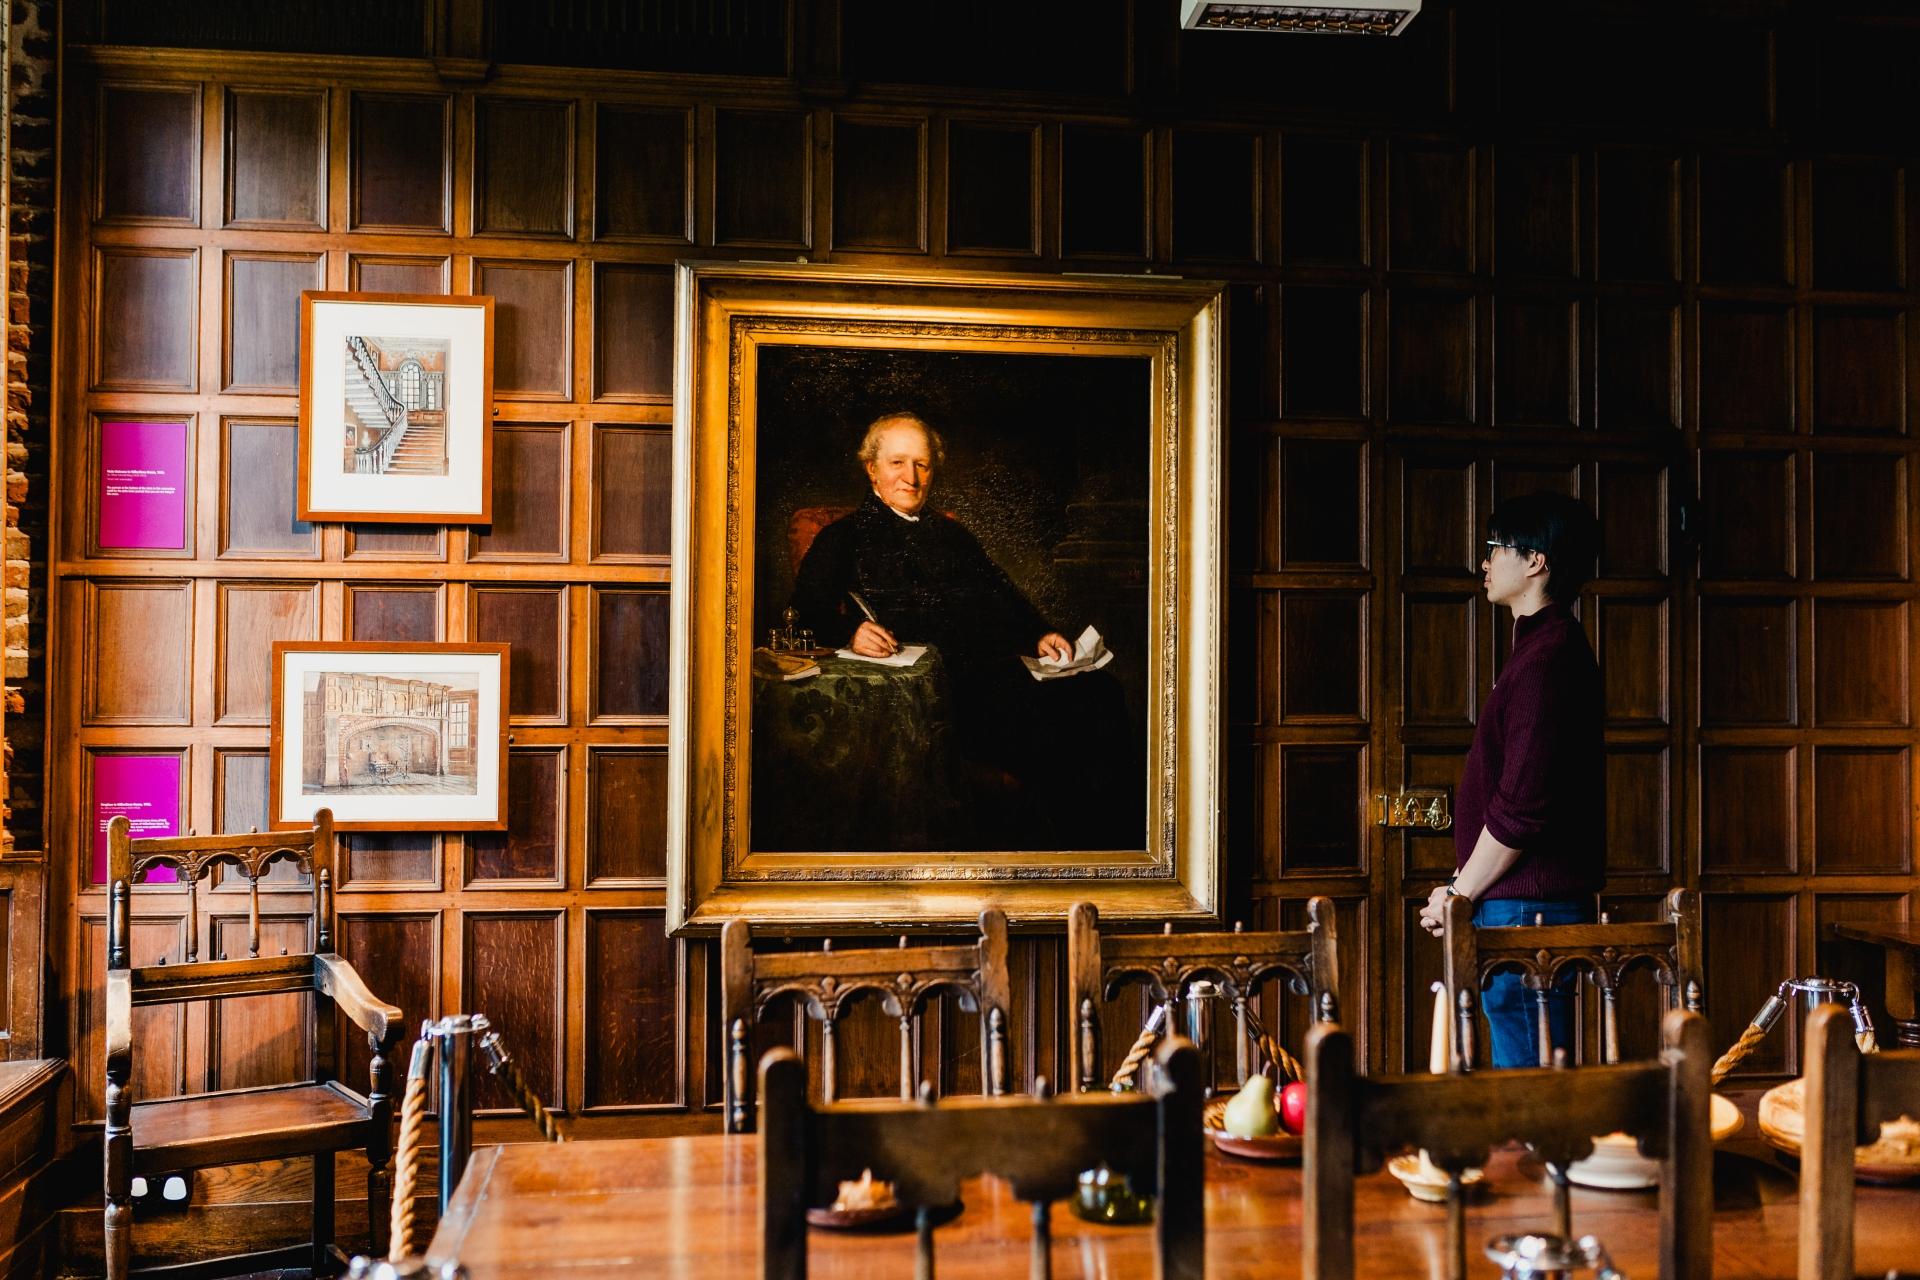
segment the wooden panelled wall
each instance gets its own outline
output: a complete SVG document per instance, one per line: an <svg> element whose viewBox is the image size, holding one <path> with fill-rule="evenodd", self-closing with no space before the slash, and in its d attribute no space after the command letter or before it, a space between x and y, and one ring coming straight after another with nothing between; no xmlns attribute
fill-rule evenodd
<svg viewBox="0 0 1920 1280"><path fill-rule="evenodd" d="M1912 279L1906 160L1756 137L1751 145L1534 129L1517 112L1488 130L1298 127L1244 111L1155 117L991 94L914 89L822 106L788 82L505 71L484 88L446 86L412 64L74 50L64 85L61 368L51 820L56 946L83 1118L99 1115L103 895L88 874L92 763L113 752L177 755L190 826L233 830L264 821L269 643L277 639L505 639L513 644L511 831L504 837L350 837L343 865L341 949L412 1019L462 1009L494 1017L548 1103L605 1132L712 1125L718 1100L710 950L662 931L672 263L677 258L829 258L887 265L1181 273L1230 281L1233 386L1229 819L1235 912L1253 926L1301 924L1309 892L1338 899L1347 1008L1376 1068L1422 1063L1438 945L1410 925L1416 904L1451 865L1451 836L1389 834L1365 824L1372 792L1454 779L1509 636L1477 591L1486 513L1502 496L1547 486L1579 495L1602 519L1607 553L1581 609L1606 675L1612 905L1644 914L1674 882L1705 891L1711 1011L1724 1044L1780 978L1820 967L1819 929L1835 918L1906 917L1913 897ZM308 525L293 519L297 295L307 288L492 294L497 300L495 523L483 529ZM191 547L175 556L107 552L92 537L91 448L105 417L186 421L192 442ZM272 1011L231 1007L159 1024L139 1076L148 1091L268 1080L304 1051ZM1022 1077L1063 1075L1059 936L1016 939L1016 1060ZM180 955L183 894L142 890L136 959ZM891 1031L875 1020L868 1053L841 1048L847 1092L894 1090ZM211 893L200 933L217 940L244 917L244 898ZM1781 1034L1755 1060L1762 1072L1793 1069L1792 1041Z"/></svg>

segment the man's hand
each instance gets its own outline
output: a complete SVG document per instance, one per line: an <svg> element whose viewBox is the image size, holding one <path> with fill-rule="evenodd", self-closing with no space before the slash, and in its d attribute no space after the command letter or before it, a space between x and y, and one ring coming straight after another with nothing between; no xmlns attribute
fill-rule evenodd
<svg viewBox="0 0 1920 1280"><path fill-rule="evenodd" d="M1037 655L1042 658L1050 658L1059 663L1065 663L1071 660L1074 652L1073 645L1063 636L1058 633L1048 633L1040 638L1037 644Z"/></svg>
<svg viewBox="0 0 1920 1280"><path fill-rule="evenodd" d="M1440 936L1444 933L1444 916L1448 893L1448 886L1444 884L1433 887L1426 904L1419 913L1419 922L1431 935Z"/></svg>
<svg viewBox="0 0 1920 1280"><path fill-rule="evenodd" d="M898 650L898 643L890 632L875 622L868 620L862 622L853 635L849 646L855 653L866 657L881 658L892 656Z"/></svg>

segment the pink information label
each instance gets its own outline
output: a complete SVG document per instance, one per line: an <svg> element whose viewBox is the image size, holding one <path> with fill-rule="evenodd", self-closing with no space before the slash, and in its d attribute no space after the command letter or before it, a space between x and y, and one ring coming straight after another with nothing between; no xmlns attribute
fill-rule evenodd
<svg viewBox="0 0 1920 1280"><path fill-rule="evenodd" d="M127 815L133 838L180 835L180 758L175 755L98 755L93 758L93 785L95 832L93 847L93 884L106 884L108 879L108 827L113 816ZM172 867L154 867L142 878L145 883L178 881L178 872Z"/></svg>
<svg viewBox="0 0 1920 1280"><path fill-rule="evenodd" d="M183 549L186 544L186 487L187 425L183 422L106 421L100 422L99 544L102 548Z"/></svg>

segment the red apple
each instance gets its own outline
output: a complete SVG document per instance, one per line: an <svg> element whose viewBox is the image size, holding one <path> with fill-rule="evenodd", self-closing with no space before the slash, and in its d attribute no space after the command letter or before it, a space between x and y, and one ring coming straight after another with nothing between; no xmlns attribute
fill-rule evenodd
<svg viewBox="0 0 1920 1280"><path fill-rule="evenodd" d="M1307 1107L1308 1087L1304 1082L1297 1081L1287 1084L1282 1092L1279 1110L1281 1122L1286 1131L1296 1135L1304 1132Z"/></svg>

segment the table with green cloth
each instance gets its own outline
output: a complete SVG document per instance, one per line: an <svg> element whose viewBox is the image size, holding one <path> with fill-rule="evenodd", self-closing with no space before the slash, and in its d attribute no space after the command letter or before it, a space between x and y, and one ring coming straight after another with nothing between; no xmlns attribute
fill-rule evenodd
<svg viewBox="0 0 1920 1280"><path fill-rule="evenodd" d="M938 649L930 646L912 667L896 667L832 655L817 658L820 674L786 682L757 673L752 680L752 844L755 851L880 851L964 848L970 828L968 790L954 727L951 685Z"/></svg>

